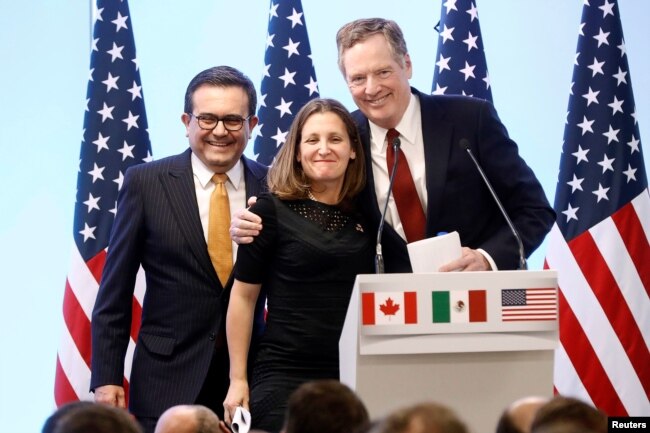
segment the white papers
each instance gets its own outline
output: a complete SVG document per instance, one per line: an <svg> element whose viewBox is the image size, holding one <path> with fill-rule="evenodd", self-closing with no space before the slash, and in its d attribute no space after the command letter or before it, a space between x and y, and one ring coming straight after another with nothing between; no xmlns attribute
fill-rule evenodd
<svg viewBox="0 0 650 433"><path fill-rule="evenodd" d="M232 422L231 426L233 433L248 433L250 429L251 421L251 415L249 411L242 407L238 406L235 411Z"/></svg>
<svg viewBox="0 0 650 433"><path fill-rule="evenodd" d="M414 273L427 273L438 272L439 267L462 256L462 251L458 232L457 231L407 244L411 265Z"/></svg>

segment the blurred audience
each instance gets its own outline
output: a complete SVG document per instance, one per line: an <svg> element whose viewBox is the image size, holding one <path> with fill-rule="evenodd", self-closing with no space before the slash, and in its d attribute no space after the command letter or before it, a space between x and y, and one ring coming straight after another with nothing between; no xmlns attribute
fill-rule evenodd
<svg viewBox="0 0 650 433"><path fill-rule="evenodd" d="M607 433L608 429L608 422L607 415L598 409L578 399L569 397L557 396L539 408L532 422L531 429L531 433Z"/></svg>
<svg viewBox="0 0 650 433"><path fill-rule="evenodd" d="M507 407L501 415L496 428L496 433L530 433L530 429L532 421L538 409L550 400L546 397L534 396L528 396L515 401Z"/></svg>
<svg viewBox="0 0 650 433"><path fill-rule="evenodd" d="M103 404L83 401L66 404L56 411L46 420L42 429L42 433L142 433L142 429L131 415L124 409L114 407Z"/></svg>
<svg viewBox="0 0 650 433"><path fill-rule="evenodd" d="M395 411L389 415L370 431L370 433L470 433L465 424L450 408L435 402L424 402Z"/></svg>
<svg viewBox="0 0 650 433"><path fill-rule="evenodd" d="M156 425L155 433L230 433L230 430L221 422L216 414L210 409L201 405L177 405L166 410L161 416Z"/></svg>

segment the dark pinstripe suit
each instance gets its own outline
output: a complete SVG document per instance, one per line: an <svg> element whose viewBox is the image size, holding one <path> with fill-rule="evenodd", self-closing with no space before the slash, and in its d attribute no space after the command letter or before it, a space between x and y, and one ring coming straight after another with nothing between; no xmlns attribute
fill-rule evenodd
<svg viewBox="0 0 650 433"><path fill-rule="evenodd" d="M189 149L181 154L130 168L126 173L118 202L118 210L112 231L108 254L93 314L92 325L92 366L91 389L108 384L122 385L123 379L123 362L129 339L132 297L136 274L141 263L145 271L147 287L143 305L141 326L130 379L129 408L137 417L157 417L172 405L194 403L202 387L213 356L219 350L227 351L225 342L219 340L223 332L232 277L226 287L222 287L210 260L199 216L190 158L191 153ZM259 194L264 187L267 167L242 157L247 197ZM256 324L262 325L263 308L257 308ZM221 346L216 352L215 345Z"/></svg>

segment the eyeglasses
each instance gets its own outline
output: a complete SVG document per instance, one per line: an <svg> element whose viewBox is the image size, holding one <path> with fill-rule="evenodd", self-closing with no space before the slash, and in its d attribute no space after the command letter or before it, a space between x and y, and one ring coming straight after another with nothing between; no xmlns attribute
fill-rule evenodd
<svg viewBox="0 0 650 433"><path fill-rule="evenodd" d="M220 121L223 123L225 129L232 132L241 130L245 121L246 121L253 115L250 115L244 118L236 115L227 115L222 118L212 115L195 115L191 113L187 114L191 116L196 117L199 128L206 130L214 130Z"/></svg>

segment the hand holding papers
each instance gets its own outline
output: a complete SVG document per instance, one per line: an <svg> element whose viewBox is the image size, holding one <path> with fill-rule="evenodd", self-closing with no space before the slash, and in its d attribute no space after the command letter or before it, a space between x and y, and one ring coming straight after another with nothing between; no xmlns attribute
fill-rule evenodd
<svg viewBox="0 0 650 433"><path fill-rule="evenodd" d="M234 433L248 433L250 429L251 421L251 415L249 411L239 405L234 412L231 428Z"/></svg>
<svg viewBox="0 0 650 433"><path fill-rule="evenodd" d="M457 231L407 244L411 265L414 273L427 273L438 272L438 269L443 265L462 256L462 250L459 237L458 232Z"/></svg>

